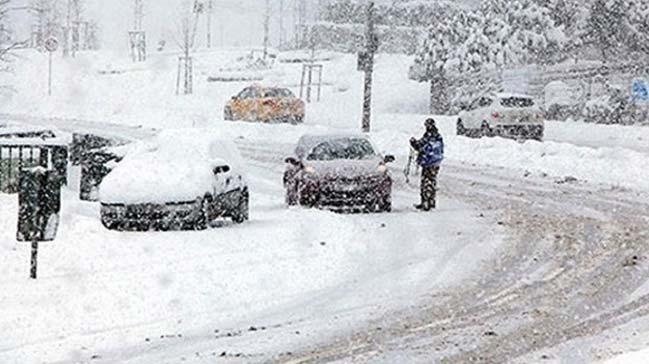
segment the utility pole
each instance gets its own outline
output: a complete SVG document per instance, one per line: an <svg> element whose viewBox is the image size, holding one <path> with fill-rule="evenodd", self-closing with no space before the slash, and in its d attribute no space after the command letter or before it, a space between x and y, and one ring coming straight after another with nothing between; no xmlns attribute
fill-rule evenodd
<svg viewBox="0 0 649 364"><path fill-rule="evenodd" d="M369 0L368 3L366 13L366 31L365 35L366 41L366 47L365 51L359 53L358 65L360 70L365 72L364 81L363 113L362 116L362 132L370 132L372 90L374 59L375 54L378 49L378 38L375 32L375 4L373 0Z"/></svg>
<svg viewBox="0 0 649 364"><path fill-rule="evenodd" d="M265 18L264 21L264 30L263 53L263 57L264 61L266 61L268 54L269 39L270 25L270 13L271 11L270 0L266 0Z"/></svg>

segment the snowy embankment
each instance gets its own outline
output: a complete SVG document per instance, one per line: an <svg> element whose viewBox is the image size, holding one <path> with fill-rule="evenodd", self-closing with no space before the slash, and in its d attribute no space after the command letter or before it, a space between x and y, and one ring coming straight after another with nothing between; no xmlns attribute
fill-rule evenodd
<svg viewBox="0 0 649 364"><path fill-rule="evenodd" d="M190 97L175 96L176 58L167 54L153 54L147 64L135 66L112 54L97 53L83 54L76 60L55 59L55 97L44 97L45 87L42 66L47 58L37 53L27 53L23 62L19 63L15 78L17 94L5 101L2 112L52 117L75 118L154 128L179 127L214 127L222 130L226 135L252 137L250 134L238 135L238 128L220 123L224 103L250 82L207 82L208 77L217 73L246 51L241 49L229 49L197 53L195 94ZM571 177L584 181L637 189L649 189L649 127L608 126L580 123L548 122L545 143L528 142L524 143L500 139L475 140L455 137L454 118L441 117L439 121L445 137L450 161L505 168L561 179ZM404 163L409 137L421 134L428 101L428 85L407 80L407 69L411 62L410 57L394 55L380 55L377 60L374 89L374 112L373 131L380 144L389 152L401 156L399 163ZM327 132L333 130L358 130L361 114L362 73L355 71L356 63L354 56L333 53L330 61L324 61L324 84L321 102L308 104L306 126L283 130L296 138L304 132ZM262 83L288 87L298 94L301 64L278 64ZM264 140L275 133L264 132L258 136Z"/></svg>
<svg viewBox="0 0 649 364"><path fill-rule="evenodd" d="M607 361L601 364L644 364L649 363L649 349L646 350L628 353L614 358Z"/></svg>

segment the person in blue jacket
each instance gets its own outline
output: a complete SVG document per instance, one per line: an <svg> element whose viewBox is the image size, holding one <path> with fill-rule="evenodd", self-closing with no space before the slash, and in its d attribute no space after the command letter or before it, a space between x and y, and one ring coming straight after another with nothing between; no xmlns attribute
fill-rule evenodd
<svg viewBox="0 0 649 364"><path fill-rule="evenodd" d="M428 211L436 208L436 200L437 180L441 164L444 158L444 144L443 139L435 123L434 119L430 118L425 121L426 132L421 139L411 138L410 143L412 148L418 153L417 162L422 169L420 192L421 200L420 204L414 206L419 210Z"/></svg>

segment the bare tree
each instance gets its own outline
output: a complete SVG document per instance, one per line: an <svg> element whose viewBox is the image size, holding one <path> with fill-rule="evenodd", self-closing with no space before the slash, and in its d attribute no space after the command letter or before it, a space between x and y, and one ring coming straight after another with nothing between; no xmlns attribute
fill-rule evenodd
<svg viewBox="0 0 649 364"><path fill-rule="evenodd" d="M34 21L32 29L31 47L42 48L45 40L50 37L60 37L62 28L61 18L61 14L59 6L59 0L32 0L31 3L30 10L34 17Z"/></svg>
<svg viewBox="0 0 649 364"><path fill-rule="evenodd" d="M11 64L13 60L12 51L19 47L23 46L25 42L17 42L14 38L9 25L8 15L9 15L11 0L0 0L0 73L11 72ZM10 86L0 84L0 90L12 90Z"/></svg>
<svg viewBox="0 0 649 364"><path fill-rule="evenodd" d="M194 48L198 22L200 16L204 11L203 3L196 0L191 3L186 0L182 4L179 14L180 18L178 19L174 38L176 43L180 49L182 53L179 58L177 82L177 93L180 94L182 85L182 93L186 95L193 93L193 60L190 54Z"/></svg>

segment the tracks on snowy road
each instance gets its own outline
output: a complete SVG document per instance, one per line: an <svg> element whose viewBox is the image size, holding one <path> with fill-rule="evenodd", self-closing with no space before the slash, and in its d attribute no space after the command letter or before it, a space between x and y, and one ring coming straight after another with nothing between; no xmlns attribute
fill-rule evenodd
<svg viewBox="0 0 649 364"><path fill-rule="evenodd" d="M649 245L649 200L647 194L580 184L564 184L543 180L505 178L497 171L491 172L473 167L449 166L443 172L443 185L449 195L479 204L486 210L495 210L502 219L499 223L509 228L512 233L506 252L493 261L491 267L483 272L480 280L465 283L462 288L450 290L431 296L428 304L387 315L368 324L367 329L350 336L338 338L335 343L312 348L286 362L294 363L313 362L386 362L503 363L519 358L525 364L554 356L538 352L572 339L596 336L609 329L649 314L649 296L643 296L629 303L624 299L645 282L649 267L645 254ZM587 363L606 355L604 348L591 347L574 354Z"/></svg>

